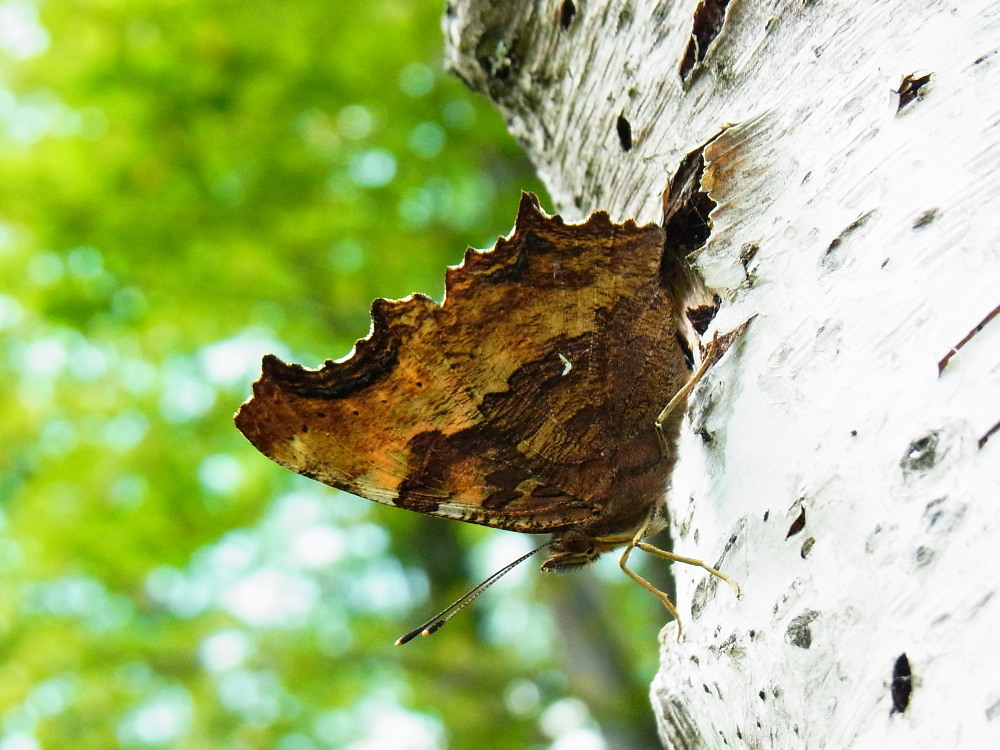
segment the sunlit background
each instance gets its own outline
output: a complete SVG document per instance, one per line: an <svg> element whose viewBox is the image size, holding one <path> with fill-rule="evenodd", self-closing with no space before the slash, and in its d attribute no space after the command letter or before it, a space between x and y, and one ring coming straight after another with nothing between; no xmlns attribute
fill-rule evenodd
<svg viewBox="0 0 1000 750"><path fill-rule="evenodd" d="M290 474L259 455L231 424L267 351L310 366L342 355L368 330L370 301L422 291L440 298L445 265L459 261L466 246L487 247L512 224L521 188L544 192L495 111L441 71L440 0L22 0L0 3L0 699L0 750L51 748L240 748L390 750L449 748L544 748L584 750L658 747L646 690L656 665L656 632L666 618L654 599L625 581L612 560L578 575L543 577L531 563L512 573L437 635L396 649L392 641L538 540L380 507Z"/></svg>

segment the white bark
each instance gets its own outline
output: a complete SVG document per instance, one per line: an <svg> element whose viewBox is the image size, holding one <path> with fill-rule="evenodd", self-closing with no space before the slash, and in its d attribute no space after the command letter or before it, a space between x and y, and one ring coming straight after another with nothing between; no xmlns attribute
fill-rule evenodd
<svg viewBox="0 0 1000 750"><path fill-rule="evenodd" d="M740 601L694 568L675 565L686 640L676 644L674 625L666 626L652 698L666 747L1000 748L999 565L994 550L1000 529L1000 433L978 444L1000 418L1000 316L987 325L938 373L938 361L1000 302L1000 3L977 0L911 2L731 1L721 31L686 91L677 70L690 36L696 0L671 3L577 0L568 29L561 27L561 1L454 2L445 20L450 65L471 85L491 93L536 165L563 216L573 220L601 207L619 219L658 220L661 189L681 158L730 123L739 123L705 151L709 167L703 183L716 203L710 240L697 265L725 301L714 325L723 332L756 315L745 336L709 374L694 399L670 498L676 552L717 562L744 587ZM912 694L905 712L891 712L893 665L904 652L912 668ZM920 97L897 114L897 89L905 74L933 74ZM620 113L631 123L633 149L625 153L615 129ZM760 247L745 269L739 257L751 244ZM787 538L791 523L805 511L805 527Z"/></svg>

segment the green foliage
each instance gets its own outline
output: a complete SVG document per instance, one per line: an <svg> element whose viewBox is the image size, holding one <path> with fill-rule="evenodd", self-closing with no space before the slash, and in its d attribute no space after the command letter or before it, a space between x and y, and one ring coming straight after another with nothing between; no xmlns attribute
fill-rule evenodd
<svg viewBox="0 0 1000 750"><path fill-rule="evenodd" d="M393 639L484 574L483 553L517 555L510 536L379 508L288 474L253 451L230 422L268 350L310 365L343 355L367 331L370 300L422 291L440 297L444 265L458 262L465 245L487 246L513 223L520 188L541 190L496 113L439 70L438 2L296 0L48 0L33 27L30 5L17 4L24 40L50 39L31 55L9 42L0 83L0 398L0 651L0 747L21 747L330 748L370 740L366 747L542 747L576 727L595 727L575 697L585 698L608 743L638 747L650 738L644 691L656 656L622 641L634 629L648 649L662 616L654 602L614 585L581 608L581 590L521 570L434 638L394 650Z"/></svg>

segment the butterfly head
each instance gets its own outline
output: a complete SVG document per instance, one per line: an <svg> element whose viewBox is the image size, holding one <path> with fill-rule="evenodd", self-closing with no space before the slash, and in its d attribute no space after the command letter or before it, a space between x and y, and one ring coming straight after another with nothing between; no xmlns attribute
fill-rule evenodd
<svg viewBox="0 0 1000 750"><path fill-rule="evenodd" d="M576 568L592 563L603 553L620 546L622 542L610 542L598 539L585 532L575 529L570 529L553 538L548 548L549 552L548 556L540 566L542 571L561 571Z"/></svg>

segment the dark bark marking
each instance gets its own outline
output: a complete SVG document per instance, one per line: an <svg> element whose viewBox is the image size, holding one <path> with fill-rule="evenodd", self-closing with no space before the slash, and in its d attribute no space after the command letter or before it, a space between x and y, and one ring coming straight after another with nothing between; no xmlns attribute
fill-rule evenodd
<svg viewBox="0 0 1000 750"><path fill-rule="evenodd" d="M912 691L912 676L911 667L907 656L904 651L895 661L890 686L890 691L893 705L890 714L901 713L907 709Z"/></svg>
<svg viewBox="0 0 1000 750"><path fill-rule="evenodd" d="M621 146L624 152L629 152L633 146L632 134L630 122L624 116L624 112L617 117L616 126L617 135Z"/></svg>

